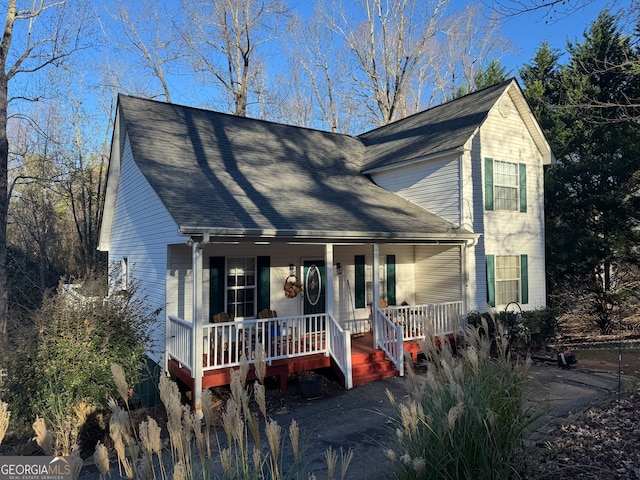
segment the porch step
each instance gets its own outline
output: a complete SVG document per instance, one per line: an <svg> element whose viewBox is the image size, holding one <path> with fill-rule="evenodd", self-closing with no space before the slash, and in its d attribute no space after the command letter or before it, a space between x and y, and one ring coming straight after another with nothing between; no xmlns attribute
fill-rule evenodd
<svg viewBox="0 0 640 480"><path fill-rule="evenodd" d="M392 362L388 359L383 351L378 350L369 353L355 354L352 357L352 374L353 386L355 386L397 376L398 372Z"/></svg>

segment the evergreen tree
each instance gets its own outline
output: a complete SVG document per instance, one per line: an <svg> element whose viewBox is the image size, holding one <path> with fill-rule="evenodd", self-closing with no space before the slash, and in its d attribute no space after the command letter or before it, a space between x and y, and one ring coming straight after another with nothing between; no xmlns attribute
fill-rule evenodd
<svg viewBox="0 0 640 480"><path fill-rule="evenodd" d="M479 90L501 82L507 79L507 75L506 67L501 65L498 59L494 59L487 65L486 69L482 69L475 75L474 80L476 90Z"/></svg>
<svg viewBox="0 0 640 480"><path fill-rule="evenodd" d="M615 17L605 9L585 34L583 43L568 44L568 51L571 56L567 67L557 68L558 55L543 45L537 53L533 65L522 70L527 96L550 140L558 161L546 173L546 225L549 290L554 293L570 291L574 300L588 306L588 311L603 332L610 332L614 318L630 291L624 287L621 277L638 263L639 223L640 158L636 153L640 147L640 126L628 119L637 115L629 100L636 97L640 78L631 68L638 55L629 38L621 33Z"/></svg>

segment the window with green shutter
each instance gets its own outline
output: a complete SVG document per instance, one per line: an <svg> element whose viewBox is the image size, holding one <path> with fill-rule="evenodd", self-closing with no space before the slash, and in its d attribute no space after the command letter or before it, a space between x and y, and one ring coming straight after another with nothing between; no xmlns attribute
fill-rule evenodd
<svg viewBox="0 0 640 480"><path fill-rule="evenodd" d="M527 202L526 179L526 165L521 163L519 166L519 184L520 206L520 212L525 213L527 212Z"/></svg>
<svg viewBox="0 0 640 480"><path fill-rule="evenodd" d="M494 210L494 202L493 163L493 159L489 158L485 158L485 187L484 191L485 205L485 209L490 211Z"/></svg>
<svg viewBox="0 0 640 480"><path fill-rule="evenodd" d="M492 255L486 255L487 273L487 301L491 306L504 305L513 302L525 304L529 303L528 294L528 255L506 255L502 256Z"/></svg>
<svg viewBox="0 0 640 480"><path fill-rule="evenodd" d="M369 304L373 303L373 265L367 264L365 255L354 255L354 261L355 271L354 302L356 308L363 308ZM396 255L385 255L385 262L381 262L379 266L379 290L380 298L385 299L389 305L396 305Z"/></svg>
<svg viewBox="0 0 640 480"><path fill-rule="evenodd" d="M396 305L396 255L386 255L386 289L387 301L389 305Z"/></svg>
<svg viewBox="0 0 640 480"><path fill-rule="evenodd" d="M494 160L490 158L485 158L485 186L484 190L485 204L485 210L492 211L494 210L499 211L501 210L527 212L526 171L526 165L517 163Z"/></svg>
<svg viewBox="0 0 640 480"><path fill-rule="evenodd" d="M365 268L365 255L355 255L354 258L355 273L354 298L356 308L365 308L366 289Z"/></svg>
<svg viewBox="0 0 640 480"><path fill-rule="evenodd" d="M270 256L257 256L257 306L256 311L259 312L265 309L270 309Z"/></svg>
<svg viewBox="0 0 640 480"><path fill-rule="evenodd" d="M215 314L222 312L228 313L238 318L250 318L255 316L257 312L265 308L270 308L270 256L260 256L256 257L209 257L210 295L210 322Z"/></svg>
<svg viewBox="0 0 640 480"><path fill-rule="evenodd" d="M487 285L487 302L490 306L494 307L496 306L495 297L495 259L494 255L486 255L486 263L487 271L486 269Z"/></svg>

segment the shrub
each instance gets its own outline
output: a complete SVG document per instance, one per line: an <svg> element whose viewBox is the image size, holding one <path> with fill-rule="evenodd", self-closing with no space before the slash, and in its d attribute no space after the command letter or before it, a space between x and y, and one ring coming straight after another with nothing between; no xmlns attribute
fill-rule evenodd
<svg viewBox="0 0 640 480"><path fill-rule="evenodd" d="M24 341L16 345L16 350L10 361L7 390L8 400L16 417L26 424L34 418L43 417L49 428L59 435L58 445L70 445L76 442L81 419L78 415L78 408L88 412L93 408L106 406L106 399L117 391L110 371L112 362L118 362L133 382L137 380L144 356L149 323L152 319L140 299L135 296L95 297L85 297L73 295L60 289L56 294L44 299L42 307L32 316L33 327L25 327L20 338Z"/></svg>
<svg viewBox="0 0 640 480"><path fill-rule="evenodd" d="M402 479L422 478L465 479L481 478L500 479L514 478L523 466L522 441L532 420L525 406L525 385L527 364L513 363L506 356L507 337L500 324L496 324L495 331L502 340L496 343L499 356L490 356L491 342L484 333L490 330L486 321L479 327L469 326L466 331L467 344L455 357L450 346L442 339L444 346L438 350L428 336L422 347L429 363L428 372L422 376L416 376L409 370L410 386L410 402L399 403L390 395L398 410L396 447L387 450L386 455L392 461L390 477Z"/></svg>
<svg viewBox="0 0 640 480"><path fill-rule="evenodd" d="M546 307L539 309L524 311L479 312L475 310L467 314L467 324L482 330L486 327L486 332L492 339L496 337L496 325L500 325L508 337L510 346L519 345L529 348L533 343L536 348L540 348L543 343L553 340L557 335L559 326L558 319L561 310L557 308Z"/></svg>
<svg viewBox="0 0 640 480"><path fill-rule="evenodd" d="M545 308L527 311L523 311L523 318L524 324L532 336L539 336L540 343L545 343L555 340L559 326L558 319L561 313L559 308L545 307Z"/></svg>

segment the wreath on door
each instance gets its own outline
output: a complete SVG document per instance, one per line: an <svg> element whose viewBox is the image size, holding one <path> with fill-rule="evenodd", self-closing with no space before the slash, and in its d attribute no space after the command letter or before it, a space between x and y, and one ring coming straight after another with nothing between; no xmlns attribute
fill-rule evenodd
<svg viewBox="0 0 640 480"><path fill-rule="evenodd" d="M289 275L284 282L284 286L285 296L289 298L295 298L298 294L303 292L303 285L299 280L296 275Z"/></svg>

